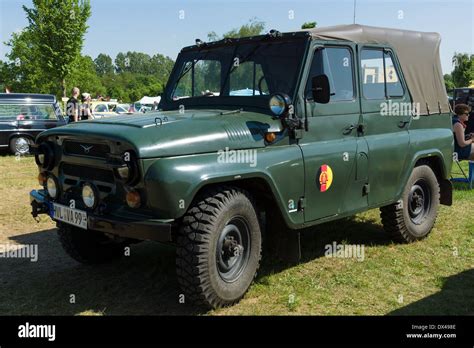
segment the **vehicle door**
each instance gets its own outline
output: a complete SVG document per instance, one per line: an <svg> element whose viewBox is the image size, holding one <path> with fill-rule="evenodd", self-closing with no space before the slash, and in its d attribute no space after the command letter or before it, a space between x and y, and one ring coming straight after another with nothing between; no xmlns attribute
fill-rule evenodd
<svg viewBox="0 0 474 348"><path fill-rule="evenodd" d="M370 188L369 205L375 206L392 201L400 187L400 183L407 163L409 144L409 134L408 130L412 121L414 109L394 52L386 47L371 45L359 45L361 104L364 136L368 144L370 160L369 165L369 180Z"/></svg>
<svg viewBox="0 0 474 348"><path fill-rule="evenodd" d="M306 200L305 221L311 221L365 208L368 202L367 195L363 192L364 186L367 182L367 168L368 164L367 149L365 141L358 132L358 128L360 121L360 107L356 81L355 44L347 43L342 45L329 44L325 45L314 44L312 48L312 59L307 73L305 92L305 107L308 118L308 130L303 136L299 143L304 156L305 170L305 196ZM323 104L315 102L312 98L312 77L325 74L329 80L331 94L329 103Z"/></svg>

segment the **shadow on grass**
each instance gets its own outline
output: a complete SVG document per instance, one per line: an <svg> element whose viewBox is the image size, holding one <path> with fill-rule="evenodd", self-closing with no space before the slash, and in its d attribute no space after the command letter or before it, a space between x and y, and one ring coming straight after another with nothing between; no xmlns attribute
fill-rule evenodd
<svg viewBox="0 0 474 348"><path fill-rule="evenodd" d="M171 247L149 242L144 242L131 246L131 255L109 264L92 266L82 265L71 259L63 250L57 238L56 229L11 237L15 242L26 245L38 244L38 262L32 262L28 259L0 259L0 273L2 277L0 284L0 313L7 315L73 315L86 312L90 314L101 313L108 315L192 315L206 313L205 309L179 303L180 290L175 275L175 249ZM70 303L73 294L75 298L75 303Z"/></svg>
<svg viewBox="0 0 474 348"><path fill-rule="evenodd" d="M326 245L336 242L338 244L363 245L367 247L373 246L388 245L392 243L391 239L384 231L382 226L372 219L357 220L357 218L347 218L336 221L330 222L304 229L301 233L301 247L302 257L300 263L305 263L324 256ZM265 258L264 254L261 268L259 272L259 277L280 272L294 265L276 259L275 255Z"/></svg>
<svg viewBox="0 0 474 348"><path fill-rule="evenodd" d="M207 309L179 303L180 292L175 273L175 248L150 242L131 245L131 255L110 264L94 266L85 266L74 261L64 252L57 238L56 229L9 237L15 242L26 245L34 244L38 245L38 262L32 262L27 259L0 259L0 273L3 277L0 281L0 313L7 315L73 315L81 313L103 313L107 315L192 315L205 314ZM357 221L343 220L333 223L329 223L305 230L302 235L303 255L302 262L307 262L324 255L324 246L333 242L342 243L372 245L385 245L391 243L380 226L371 221ZM264 256L264 261L259 276L280 271L290 266ZM70 303L73 294L75 298L75 303Z"/></svg>
<svg viewBox="0 0 474 348"><path fill-rule="evenodd" d="M410 304L406 306L391 312L387 315L474 315L474 299L473 295L474 283L474 268L443 279L442 289L437 293Z"/></svg>

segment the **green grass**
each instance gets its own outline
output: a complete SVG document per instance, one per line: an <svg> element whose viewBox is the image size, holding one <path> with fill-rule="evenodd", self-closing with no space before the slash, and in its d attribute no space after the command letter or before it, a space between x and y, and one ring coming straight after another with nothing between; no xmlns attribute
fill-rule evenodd
<svg viewBox="0 0 474 348"><path fill-rule="evenodd" d="M46 216L38 224L29 215L28 192L38 186L36 179L37 173L33 158L22 158L18 161L12 156L0 156L0 243L39 244L39 261L35 263L16 259L0 259L0 314L62 315L117 315L121 314L140 315L165 314L254 315L384 315L401 314L474 315L474 222L472 217L474 209L474 190L468 191L465 184L456 184L453 207L441 207L435 228L427 239L413 244L393 244L382 230L378 210L368 211L353 218L317 226L302 233L303 259L301 264L290 266L265 257L256 280L242 301L233 307L210 311L179 302L180 291L174 272L174 248L147 242L132 246L132 255L112 264L93 267L77 264L64 253L57 240L53 225ZM355 259L329 258L324 256L325 245L333 242L365 245L365 257L362 262ZM75 303L70 303L71 295L75 296Z"/></svg>

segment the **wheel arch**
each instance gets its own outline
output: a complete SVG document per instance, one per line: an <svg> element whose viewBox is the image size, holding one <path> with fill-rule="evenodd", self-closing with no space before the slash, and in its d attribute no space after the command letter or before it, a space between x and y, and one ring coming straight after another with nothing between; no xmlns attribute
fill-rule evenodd
<svg viewBox="0 0 474 348"><path fill-rule="evenodd" d="M451 206L452 204L452 192L453 190L451 182L448 178L450 174L452 163L452 157L446 158L445 154L438 150L431 150L417 153L414 157L407 175L404 179L404 186L405 186L411 173L415 167L422 165L426 165L431 168L437 177L440 188L440 204Z"/></svg>

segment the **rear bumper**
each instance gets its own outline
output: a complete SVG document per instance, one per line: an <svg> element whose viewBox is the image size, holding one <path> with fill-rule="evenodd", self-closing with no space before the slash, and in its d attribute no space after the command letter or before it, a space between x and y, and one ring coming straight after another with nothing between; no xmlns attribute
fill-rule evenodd
<svg viewBox="0 0 474 348"><path fill-rule="evenodd" d="M149 240L163 242L173 242L172 233L173 225L172 221L150 220L146 220L142 221L113 216L105 216L95 215L88 212L88 229L127 238L131 238L141 240ZM32 216L36 217L41 214L51 215L53 205L49 200L44 190L34 190L30 192L30 202L32 209Z"/></svg>

